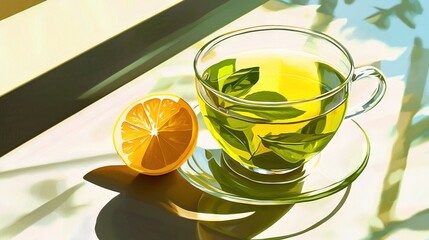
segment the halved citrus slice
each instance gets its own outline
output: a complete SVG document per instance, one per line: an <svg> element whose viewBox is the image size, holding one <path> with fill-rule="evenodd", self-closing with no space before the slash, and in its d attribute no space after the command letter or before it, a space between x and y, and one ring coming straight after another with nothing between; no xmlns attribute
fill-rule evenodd
<svg viewBox="0 0 429 240"><path fill-rule="evenodd" d="M192 154L196 146L198 130L197 119L193 110L186 101L175 95L150 95L131 104L125 109L116 122L113 132L113 140L116 151L126 164L129 167L141 173L149 175L161 175L173 171L181 166Z"/></svg>

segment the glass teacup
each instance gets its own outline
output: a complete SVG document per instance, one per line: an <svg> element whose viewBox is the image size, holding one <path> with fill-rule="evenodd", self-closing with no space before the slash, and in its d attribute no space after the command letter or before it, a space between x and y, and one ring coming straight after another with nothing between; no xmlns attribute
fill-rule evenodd
<svg viewBox="0 0 429 240"><path fill-rule="evenodd" d="M346 49L334 39L324 34L305 29L283 26L259 26L236 31L219 36L203 46L195 57L194 66L199 104L205 122L212 135L229 159L252 171L263 174L284 174L301 168L308 161L321 152L333 137L344 119L366 112L375 106L383 97L386 85L383 75L379 70L373 67L354 68L352 58ZM378 80L378 85L370 99L360 106L348 109L348 100L352 82L369 77Z"/></svg>

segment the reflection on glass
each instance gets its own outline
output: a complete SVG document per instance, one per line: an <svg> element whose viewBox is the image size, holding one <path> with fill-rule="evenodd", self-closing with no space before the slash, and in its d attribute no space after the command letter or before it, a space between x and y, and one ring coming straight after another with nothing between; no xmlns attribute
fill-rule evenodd
<svg viewBox="0 0 429 240"><path fill-rule="evenodd" d="M227 160L230 164L236 161L226 159L231 158L219 149L213 150L209 150L205 149L206 157L208 156L208 165L214 177L219 183L222 190L227 191L236 195L253 199L258 199L262 200L266 199L270 200L271 199L284 197L286 192L291 195L300 194L304 183L302 180L303 175L305 178L305 171L303 167L301 167L292 173L280 176L280 180L285 180L286 177L290 178L290 182L287 183L277 184L278 175L263 175L251 172L246 169L243 169L240 165L233 169L230 168L234 165L227 165ZM238 170L247 171L240 177ZM220 159L215 158L216 155L221 155Z"/></svg>
<svg viewBox="0 0 429 240"><path fill-rule="evenodd" d="M200 199L198 205L199 211L206 212L210 212L220 214L239 212L247 212L251 211L255 212L251 216L244 218L232 221L210 222L212 221L200 221L198 225L198 231L201 239L206 239L207 235L211 233L211 235L219 235L219 233L241 239L251 239L267 229L275 223L281 218L291 209L293 205L260 206L243 204L236 203L217 198L207 194L203 194Z"/></svg>

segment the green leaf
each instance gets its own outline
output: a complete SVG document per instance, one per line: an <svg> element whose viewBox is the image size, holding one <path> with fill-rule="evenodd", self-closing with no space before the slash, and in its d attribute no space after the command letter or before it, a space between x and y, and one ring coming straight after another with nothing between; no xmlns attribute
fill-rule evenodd
<svg viewBox="0 0 429 240"><path fill-rule="evenodd" d="M258 82L259 78L259 67L253 67L251 68L242 69L240 70L235 72L231 75L225 80L222 88L222 92L236 96L239 96L248 92L252 86Z"/></svg>
<svg viewBox="0 0 429 240"><path fill-rule="evenodd" d="M203 80L206 80L209 85L218 90L219 88L219 80L234 73L236 71L235 67L236 59L226 59L209 67L203 74Z"/></svg>
<svg viewBox="0 0 429 240"><path fill-rule="evenodd" d="M229 126L230 129L239 130L243 131L248 129L254 126L254 124L241 120L237 119L233 117L227 117L214 110L209 107L206 107L207 116L208 115L217 119L217 122L221 122L223 126L224 125Z"/></svg>
<svg viewBox="0 0 429 240"><path fill-rule="evenodd" d="M210 151L210 150L205 149L205 156L209 161L212 157L213 159L213 155Z"/></svg>
<svg viewBox="0 0 429 240"><path fill-rule="evenodd" d="M320 90L321 94L328 92L332 89L340 85L345 81L344 77L333 68L326 64L318 62L318 72L321 83L320 86ZM321 104L320 108L322 113L330 110L340 104L346 97L347 92L345 87L335 94L321 100L320 103Z"/></svg>
<svg viewBox="0 0 429 240"><path fill-rule="evenodd" d="M225 123L218 119L211 116L206 115L205 117L211 121L213 126L217 130L219 134L227 143L236 148L247 152L250 153L249 142L247 137L244 132L245 131L239 131L232 129L228 128L225 124Z"/></svg>
<svg viewBox="0 0 429 240"><path fill-rule="evenodd" d="M322 150L330 140L334 133L318 134L311 134L289 133L282 133L284 134L274 135L269 134L264 137L260 137L263 145L271 150L276 154L285 160L292 163L296 163L304 160L318 152Z"/></svg>
<svg viewBox="0 0 429 240"><path fill-rule="evenodd" d="M244 143L240 144L236 143L236 141L231 141L237 144L231 144L231 145L249 153L254 152L253 146L251 143L254 137L253 132L248 130L254 126L252 123L237 119L233 117L228 117L208 107L206 111L209 120L214 128L218 131L220 136L227 135L233 135L240 139L240 141ZM246 149L241 146L242 144L246 146ZM227 139L231 139L229 136Z"/></svg>
<svg viewBox="0 0 429 240"><path fill-rule="evenodd" d="M340 85L344 81L344 77L333 68L330 66L326 64L319 62L317 65L318 69L318 73L321 85L321 94L322 94L329 91L329 90L334 88Z"/></svg>
<svg viewBox="0 0 429 240"><path fill-rule="evenodd" d="M269 102L267 101L276 102L284 102L288 100L282 95L276 92L268 91L261 91L251 94L247 95L244 99L255 101L262 101Z"/></svg>
<svg viewBox="0 0 429 240"><path fill-rule="evenodd" d="M226 59L211 66L204 72L202 77L204 81L210 85L213 89L219 90L219 80L228 76L235 72L235 67L236 59ZM212 92L213 91L205 90L210 99L214 102L215 105L223 105L224 103L218 99L217 95Z"/></svg>
<svg viewBox="0 0 429 240"><path fill-rule="evenodd" d="M306 125L302 128L301 133L306 134L315 134L323 132L324 129L326 124L326 116L324 115L321 117L319 117L311 121Z"/></svg>
<svg viewBox="0 0 429 240"><path fill-rule="evenodd" d="M253 114L262 118L269 120L278 120L294 118L299 116L305 113L306 112L292 107L286 107L282 108L276 107L259 107L257 106L247 107L239 105L234 105L226 108L227 110L234 111L240 113L248 113Z"/></svg>
<svg viewBox="0 0 429 240"><path fill-rule="evenodd" d="M270 151L271 152L267 152L253 156L251 159L253 164L258 167L265 169L290 169L295 168L300 165L299 164L286 161L281 157L275 153Z"/></svg>
<svg viewBox="0 0 429 240"><path fill-rule="evenodd" d="M266 141L275 144L279 144L277 143L283 144L301 145L302 143L311 142L325 138L328 136L332 135L332 133L320 134L310 134L290 133L284 133L276 135L269 134L264 137L260 138Z"/></svg>
<svg viewBox="0 0 429 240"><path fill-rule="evenodd" d="M292 107L278 108L280 107L260 107L256 106L248 107L238 105L235 105L225 108L229 110L240 112L253 114L262 118L270 120L277 120L294 118L301 115L306 112ZM284 96L276 92L266 91L260 91L262 92L257 92L246 96L245 99L255 101L264 101L283 102L288 100Z"/></svg>

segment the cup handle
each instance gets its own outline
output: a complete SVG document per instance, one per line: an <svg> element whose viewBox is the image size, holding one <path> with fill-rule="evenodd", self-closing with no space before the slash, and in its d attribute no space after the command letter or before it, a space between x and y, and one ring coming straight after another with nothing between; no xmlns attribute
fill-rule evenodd
<svg viewBox="0 0 429 240"><path fill-rule="evenodd" d="M376 106L380 102L384 95L386 91L386 83L385 78L381 71L375 67L369 66L364 67L356 68L353 76L352 83L369 77L377 78L378 82L377 87L372 94L370 99L360 106L352 106L348 111L345 117L345 119L351 118L366 112L370 110Z"/></svg>

